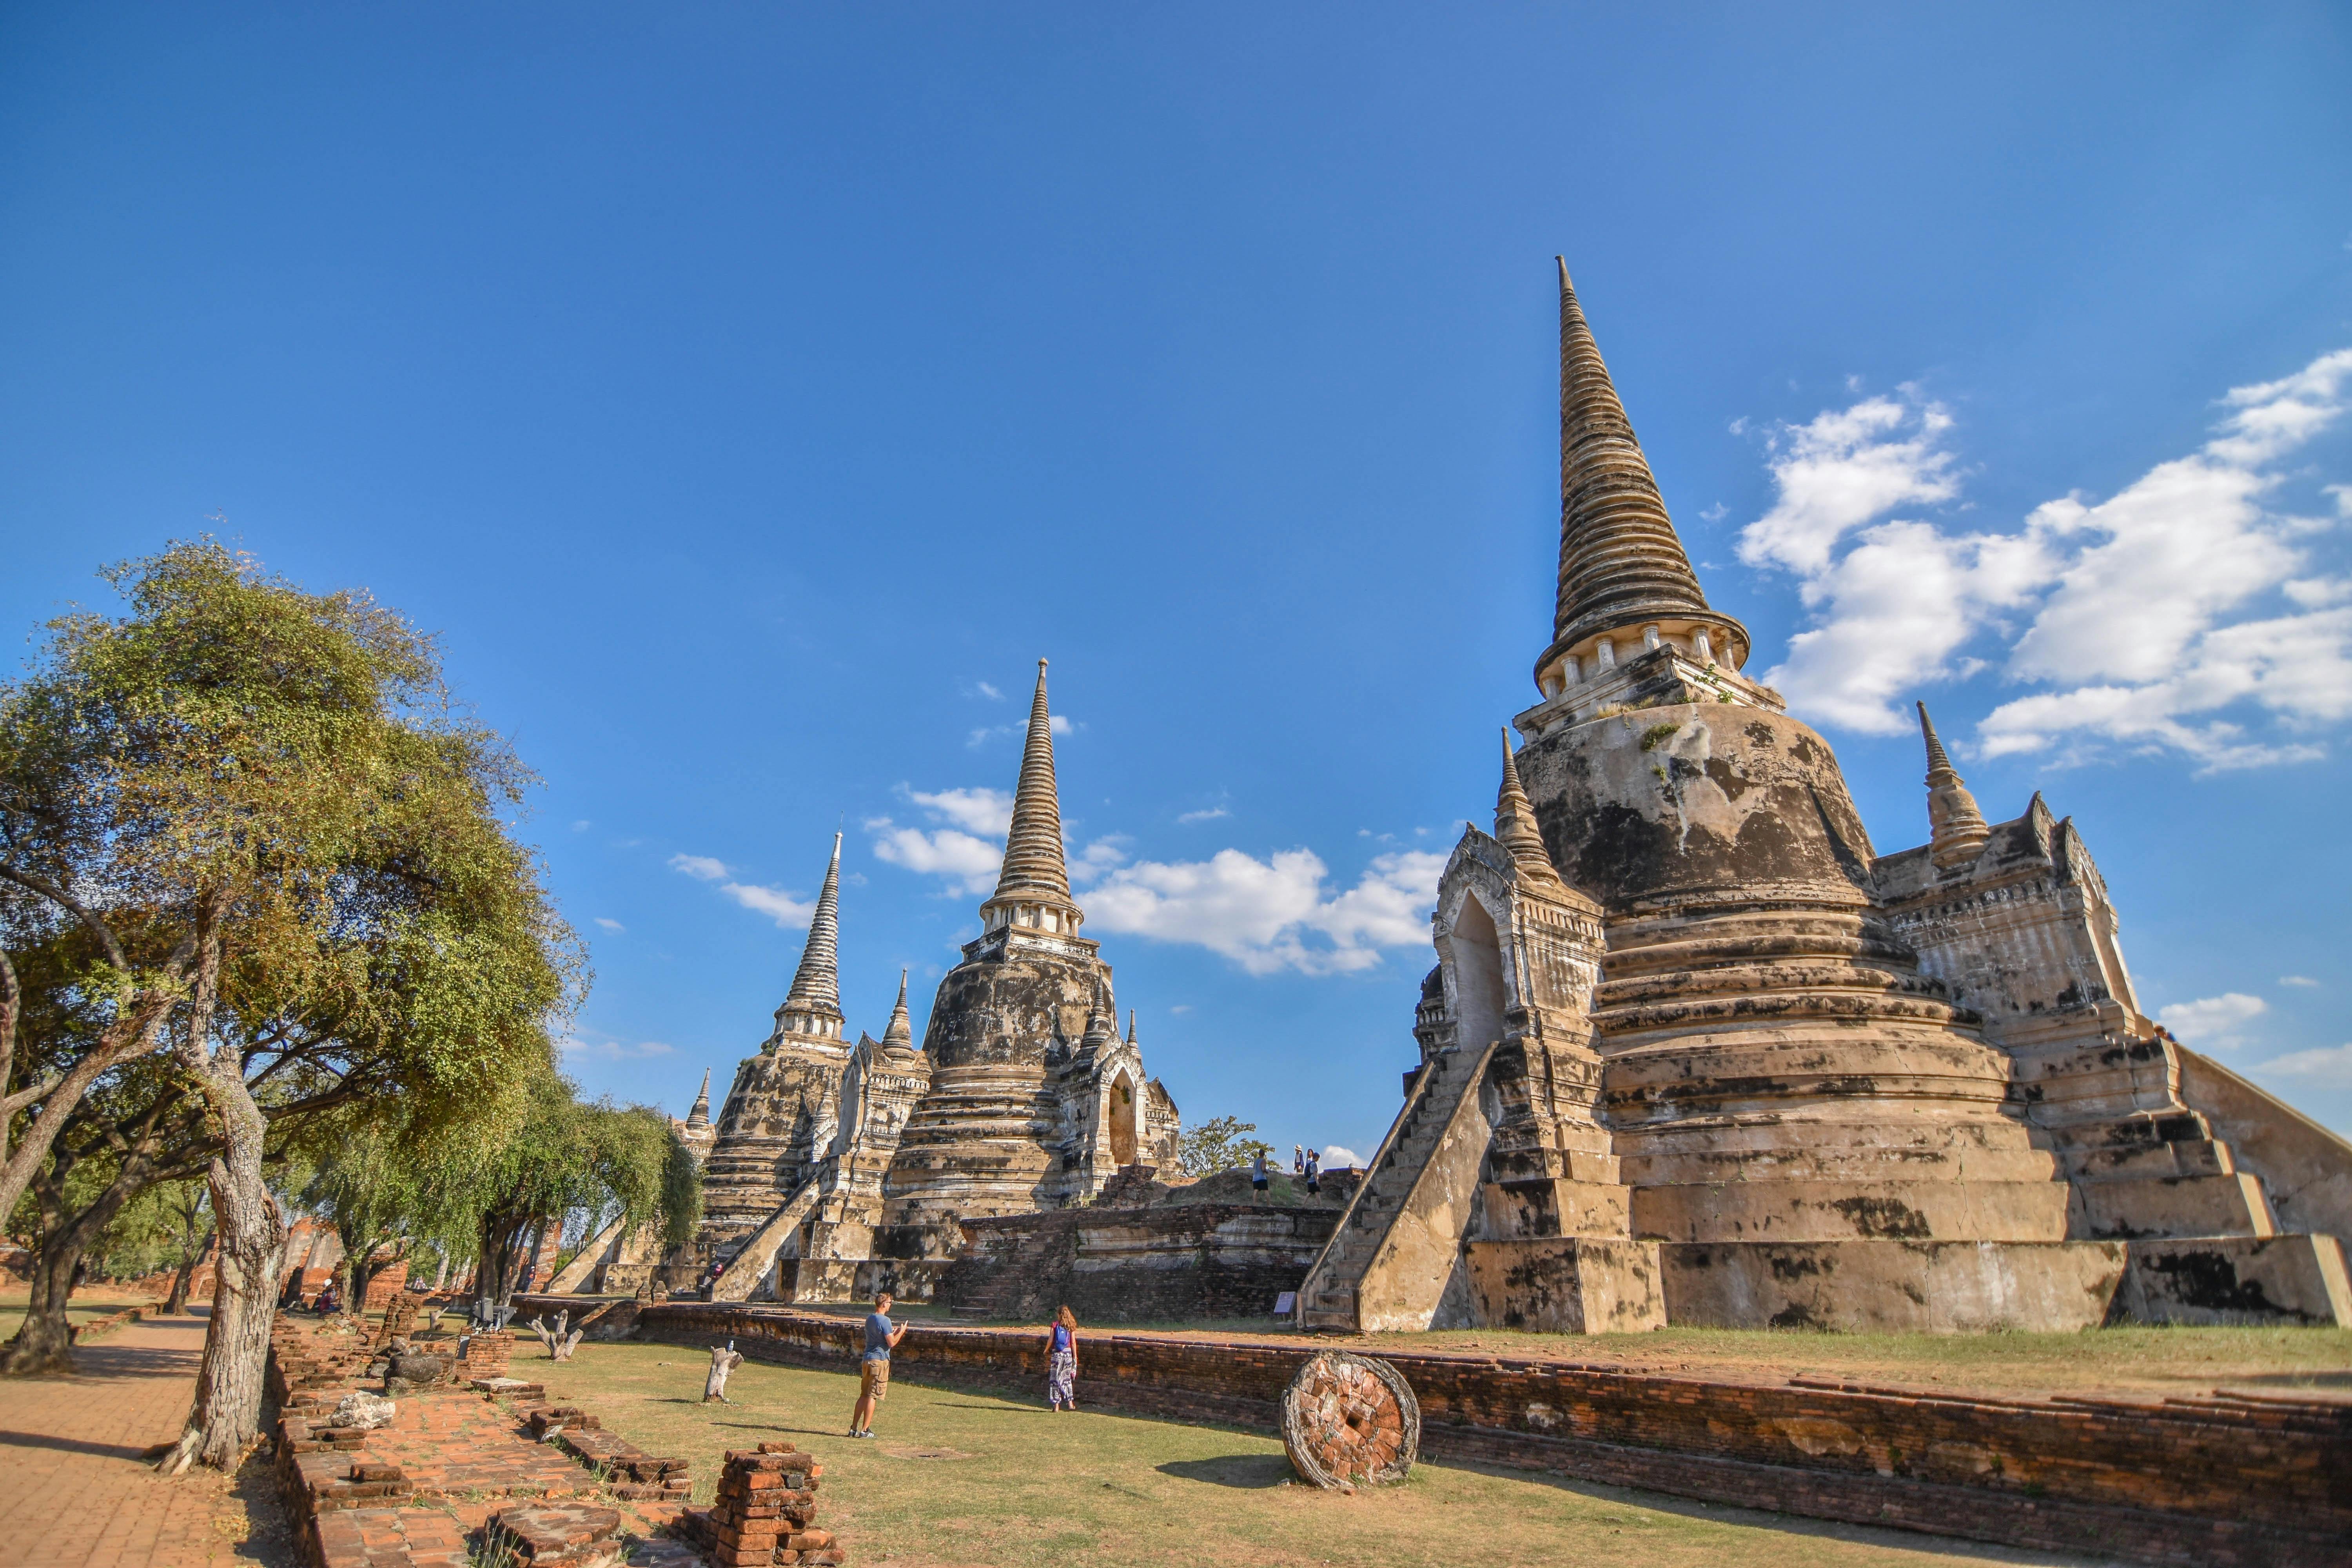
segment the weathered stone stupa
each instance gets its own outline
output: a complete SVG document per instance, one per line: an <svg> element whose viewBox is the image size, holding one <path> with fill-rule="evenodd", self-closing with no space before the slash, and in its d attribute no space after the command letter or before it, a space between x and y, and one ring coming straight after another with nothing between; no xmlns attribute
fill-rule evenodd
<svg viewBox="0 0 2352 1568"><path fill-rule="evenodd" d="M905 1129L883 1182L884 1206L875 1241L877 1257L945 1264L961 1245L957 1219L1033 1212L1086 1200L1123 1164L1171 1163L1178 1114L1164 1090L1145 1077L1138 1048L1117 1035L1111 971L1095 942L1078 935L1085 917L1071 890L1061 830L1045 672L1041 659L1003 867L995 892L980 907L982 932L940 984L923 1046L932 1068L929 1089Z"/></svg>
<svg viewBox="0 0 2352 1568"><path fill-rule="evenodd" d="M1109 968L1078 931L1085 917L1071 893L1061 835L1045 669L1042 659L1003 864L995 893L982 906L983 932L940 983L922 1051L914 1047L904 974L885 1037L845 1047L836 995L838 836L801 966L769 1042L740 1069L706 1167L704 1242L721 1268L710 1289L716 1300L849 1300L887 1286L905 1300L925 1300L962 1244L960 1218L1038 1212L1088 1199L1123 1165L1174 1163L1179 1112L1164 1088L1145 1077L1136 1039L1117 1037Z"/></svg>
<svg viewBox="0 0 2352 1568"><path fill-rule="evenodd" d="M2081 841L2036 800L2018 822L1988 826L1928 727L1931 844L1883 859L1872 849L1829 744L1747 676L1748 631L1706 602L1561 265L1561 523L1555 626L1533 672L1542 700L1513 721L1527 744L1506 763L1495 836L1467 831L1443 876L1433 928L1438 957L1415 1021L1423 1055L1395 1128L1300 1300L1307 1324L1378 1330L1482 1323L1574 1330L1694 1323L1938 1330L2095 1325L2117 1313L2160 1320L2344 1321L2352 1315L2336 1236L2352 1227L2352 1149L2232 1078L2227 1098L2270 1172L2214 1134L2213 1119L2181 1097L2189 1058L2137 1012L2115 939L2115 917ZM2280 1236L2261 1174L2299 1198L2310 1234Z"/></svg>
<svg viewBox="0 0 2352 1568"><path fill-rule="evenodd" d="M838 898L841 835L836 835L803 956L766 1041L740 1066L717 1124L717 1135L705 1163L703 1239L722 1261L776 1210L832 1150L837 1127L842 1076L850 1058L838 996Z"/></svg>

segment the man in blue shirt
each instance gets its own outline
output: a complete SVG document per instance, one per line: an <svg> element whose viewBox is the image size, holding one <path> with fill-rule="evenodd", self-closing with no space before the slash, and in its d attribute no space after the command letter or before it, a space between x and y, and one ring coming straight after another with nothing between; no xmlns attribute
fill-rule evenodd
<svg viewBox="0 0 2352 1568"><path fill-rule="evenodd" d="M887 1290L877 1294L874 1311L865 1320L865 1347L861 1361L861 1388L853 1414L853 1425L848 1436L854 1438L873 1436L870 1426L876 1408L887 1394L890 1352L907 1331L904 1325L894 1326L887 1314L894 1300Z"/></svg>

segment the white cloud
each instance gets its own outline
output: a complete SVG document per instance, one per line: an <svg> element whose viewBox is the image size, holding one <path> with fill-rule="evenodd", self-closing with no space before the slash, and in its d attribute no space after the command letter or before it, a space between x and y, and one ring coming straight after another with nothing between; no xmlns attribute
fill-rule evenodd
<svg viewBox="0 0 2352 1568"><path fill-rule="evenodd" d="M1171 1015L1181 1016L1193 1011L1193 1005L1189 1004L1172 1005L1170 1009Z"/></svg>
<svg viewBox="0 0 2352 1568"><path fill-rule="evenodd" d="M975 689L980 694L992 700L1003 700L1003 692L992 684L984 680L975 682Z"/></svg>
<svg viewBox="0 0 2352 1568"><path fill-rule="evenodd" d="M1175 819L1180 825L1191 825L1227 817L1231 814L1226 806L1219 806L1181 813Z"/></svg>
<svg viewBox="0 0 2352 1568"><path fill-rule="evenodd" d="M586 830L593 825L591 819L577 819L571 824L572 830L575 832L583 832Z"/></svg>
<svg viewBox="0 0 2352 1568"><path fill-rule="evenodd" d="M1073 880L1082 885L1125 863L1128 858L1127 847L1131 841L1127 835L1107 835L1091 841L1069 861L1069 870Z"/></svg>
<svg viewBox="0 0 2352 1568"><path fill-rule="evenodd" d="M1320 1152L1320 1165L1325 1171L1359 1168L1367 1164L1366 1158L1341 1145L1327 1143Z"/></svg>
<svg viewBox="0 0 2352 1568"><path fill-rule="evenodd" d="M1882 396L1865 400L1846 409L1823 411L1805 426L1780 425L1768 437L1773 456L1768 464L1780 495L1771 511L1742 531L1738 548L1740 560L1752 566L1776 564L1809 575L1826 570L1832 548L1846 532L1904 504L1947 501L1958 493L1952 456L1939 446L1953 419L1939 405L1901 402Z"/></svg>
<svg viewBox="0 0 2352 1568"><path fill-rule="evenodd" d="M1004 791L982 787L954 789L929 794L905 789L907 797L939 819L945 820L970 833L1003 837L1009 829L1014 796Z"/></svg>
<svg viewBox="0 0 2352 1568"><path fill-rule="evenodd" d="M604 930L615 933L624 933L626 928L621 921L606 917L594 917L594 923Z"/></svg>
<svg viewBox="0 0 2352 1568"><path fill-rule="evenodd" d="M2320 982L2311 977L2292 974L2280 976L2277 982L2281 984L2294 987L2316 987L2320 985Z"/></svg>
<svg viewBox="0 0 2352 1568"><path fill-rule="evenodd" d="M930 831L896 825L888 816L866 820L865 826L876 835L875 852L880 859L916 872L943 878L952 889L982 895L993 889L1002 865L1003 846L952 827Z"/></svg>
<svg viewBox="0 0 2352 1568"><path fill-rule="evenodd" d="M1049 732L1055 736L1066 736L1072 732L1075 722L1066 715L1061 713L1050 713L1048 720Z"/></svg>
<svg viewBox="0 0 2352 1568"><path fill-rule="evenodd" d="M814 901L803 902L781 889L734 880L729 866L714 858L677 853L668 862L674 868L698 879L719 884L718 890L743 907L770 917L782 929L805 929L814 914Z"/></svg>
<svg viewBox="0 0 2352 1568"><path fill-rule="evenodd" d="M1376 858L1354 887L1327 896L1327 867L1310 849L1278 851L1264 861L1229 847L1202 862L1139 862L1112 873L1087 895L1089 922L1101 929L1204 946L1234 961L1248 973L1265 975L1287 968L1312 974L1360 972L1378 965L1382 947L1421 945L1428 941L1427 915L1445 858L1415 851Z"/></svg>
<svg viewBox="0 0 2352 1568"><path fill-rule="evenodd" d="M719 890L743 907L770 917L779 928L804 930L808 927L814 912L814 902L799 900L782 889L766 886L730 881L720 884Z"/></svg>
<svg viewBox="0 0 2352 1568"><path fill-rule="evenodd" d="M2248 1044L2247 1025L2268 1011L2267 1003L2261 997L2240 993L2229 993L2162 1008L2156 1018L2183 1044L2198 1050L2232 1050Z"/></svg>
<svg viewBox="0 0 2352 1568"><path fill-rule="evenodd" d="M584 1058L614 1061L659 1058L675 1054L675 1048L665 1042L646 1041L631 1044L611 1039L583 1040L576 1037L566 1037L558 1042L559 1052L567 1058Z"/></svg>
<svg viewBox="0 0 2352 1568"><path fill-rule="evenodd" d="M2041 505L2013 531L1969 531L1885 515L1901 506L1954 500L1958 490L1949 416L1936 404L1874 397L1774 433L1769 468L1779 493L1772 510L1740 533L1741 560L1792 571L1813 624L1792 639L1787 660L1763 675L1804 711L1843 728L1892 734L1909 722L1901 697L1998 663L2011 680L2045 688L2005 701L1979 728L1982 754L2054 752L2070 762L2116 750L2182 753L2210 770L2309 760L2325 753L2309 731L2352 715L2352 582L2309 570L2307 541L2336 523L2279 512L2275 494L2288 477L2276 465L2352 407L2352 349L2323 355L2288 378L2230 391L2212 438L2193 455L2161 463L2102 502L2074 495ZM2327 487L2340 518L2352 515L2347 487ZM1987 635L2009 647L1969 658L1969 646Z"/></svg>
<svg viewBox="0 0 2352 1568"><path fill-rule="evenodd" d="M2319 1047L2291 1053L2246 1068L2250 1077L2291 1080L2300 1085L2329 1089L2352 1089L2352 1042L2332 1047Z"/></svg>

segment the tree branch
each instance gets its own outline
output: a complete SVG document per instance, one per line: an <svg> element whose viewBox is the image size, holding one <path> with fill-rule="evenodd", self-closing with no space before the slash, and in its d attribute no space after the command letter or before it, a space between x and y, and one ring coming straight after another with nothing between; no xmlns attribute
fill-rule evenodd
<svg viewBox="0 0 2352 1568"><path fill-rule="evenodd" d="M0 863L0 877L57 904L72 914L100 944L111 964L127 973L132 968L110 928L92 911L61 888L34 874L23 871L5 863Z"/></svg>

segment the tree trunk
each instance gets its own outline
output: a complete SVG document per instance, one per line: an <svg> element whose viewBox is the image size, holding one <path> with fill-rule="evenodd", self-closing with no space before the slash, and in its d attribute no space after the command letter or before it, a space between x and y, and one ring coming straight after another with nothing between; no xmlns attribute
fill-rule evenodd
<svg viewBox="0 0 2352 1568"><path fill-rule="evenodd" d="M121 1160L112 1179L89 1205L70 1216L60 1213L64 1172L53 1166L44 1183L41 1205L44 1229L35 1267L32 1296L17 1334L0 1353L0 1375L43 1375L74 1371L67 1305L86 1261L86 1253L131 1198L145 1186L153 1165L142 1151L135 1150Z"/></svg>
<svg viewBox="0 0 2352 1568"><path fill-rule="evenodd" d="M192 1411L180 1441L158 1468L174 1474L194 1460L232 1471L258 1436L270 1333L287 1239L287 1226L263 1176L267 1123L243 1077L243 1058L233 1045L211 1039L211 1019L222 952L217 929L227 904L225 895L213 896L200 917L199 963L186 1033L179 1044L180 1058L202 1086L223 1131L224 1152L212 1161L207 1173L219 1243L215 1294Z"/></svg>
<svg viewBox="0 0 2352 1568"><path fill-rule="evenodd" d="M0 1352L0 1375L30 1376L68 1373L75 1370L71 1353L71 1337L67 1308L81 1251L78 1245L66 1245L62 1235L45 1238L32 1268L31 1294L19 1331Z"/></svg>

